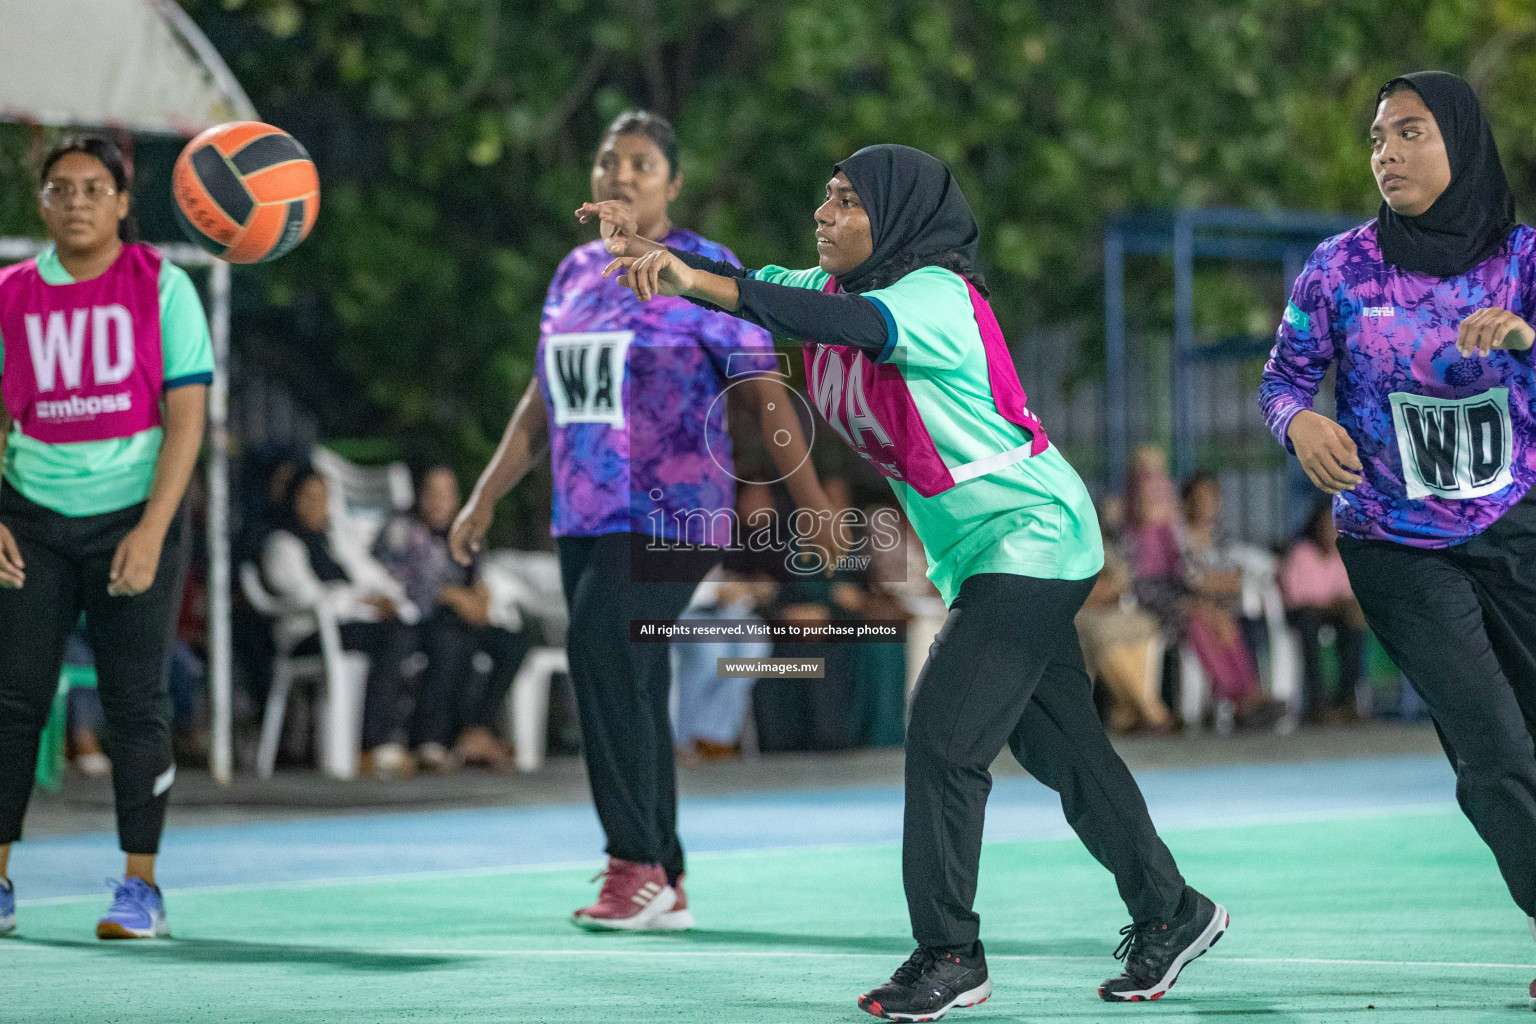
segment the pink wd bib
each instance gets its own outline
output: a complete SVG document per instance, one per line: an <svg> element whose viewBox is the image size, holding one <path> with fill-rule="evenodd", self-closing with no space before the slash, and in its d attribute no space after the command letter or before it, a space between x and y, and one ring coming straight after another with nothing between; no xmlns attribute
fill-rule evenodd
<svg viewBox="0 0 1536 1024"><path fill-rule="evenodd" d="M966 281L986 357L995 410L1004 418L1032 433L1027 452L1005 453L951 469L937 448L897 362L877 364L855 348L837 345L808 345L803 348L807 377L816 407L845 441L882 475L909 483L922 497L931 497L955 486L957 482L992 471L1021 458L1040 454L1049 446L1045 430L1030 411L1000 327L987 301ZM822 289L828 293L839 291L834 278Z"/></svg>
<svg viewBox="0 0 1536 1024"><path fill-rule="evenodd" d="M109 269L94 280L64 285L46 284L32 259L0 271L0 339L5 349L0 389L6 411L28 437L51 444L106 440L126 437L161 424L160 395L164 378L158 287L162 256L147 245L127 244Z"/></svg>

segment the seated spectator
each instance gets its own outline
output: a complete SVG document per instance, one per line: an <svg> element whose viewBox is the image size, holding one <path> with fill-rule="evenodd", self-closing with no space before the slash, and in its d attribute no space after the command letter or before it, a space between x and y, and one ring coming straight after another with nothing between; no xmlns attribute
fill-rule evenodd
<svg viewBox="0 0 1536 1024"><path fill-rule="evenodd" d="M718 671L718 658L745 659L768 657L772 652L773 642L756 638L715 642L672 642L671 651L673 678L677 696L673 723L674 745L680 756L708 761L734 757L740 753L740 735L755 678L722 678ZM718 568L703 582L689 607L679 616L679 621L708 621L763 622L756 614L756 602L772 595L773 584L753 584L730 578Z"/></svg>
<svg viewBox="0 0 1536 1024"><path fill-rule="evenodd" d="M184 534L186 570L183 576L177 615L171 626L167 670L167 682L172 701L173 751L178 765L207 767L212 738L207 723L207 628L208 600L205 557L207 533L206 491L200 477L194 476L188 487L185 512L188 517L188 528ZM263 631L270 639L271 629L269 624Z"/></svg>
<svg viewBox="0 0 1536 1024"><path fill-rule="evenodd" d="M1143 446L1136 454L1126 491L1126 530L1131 542L1136 595L1142 606L1155 615L1171 640L1188 642L1210 680L1216 701L1233 705L1239 726L1259 728L1274 724L1283 713L1281 706L1263 699L1256 666L1229 605L1241 593L1241 569L1229 571L1200 561L1201 536L1189 539L1189 519L1181 520L1163 452L1153 446ZM1220 508L1218 489L1213 507L1209 488L1187 488L1186 508L1198 532L1211 539ZM1187 562L1186 551L1195 556L1195 564Z"/></svg>
<svg viewBox="0 0 1536 1024"><path fill-rule="evenodd" d="M506 744L496 735L494 724L515 675L532 642L526 631L515 632L490 624L491 595L476 566L462 567L451 556L446 536L462 503L458 480L449 466L435 465L424 472L418 482L415 511L385 524L373 552L421 613L420 643L429 661L417 694L409 740L422 767L435 771L451 771L459 762L485 765L501 772L510 767ZM482 687L471 661L478 651L491 657L492 671Z"/></svg>
<svg viewBox="0 0 1536 1024"><path fill-rule="evenodd" d="M833 609L848 619L908 624L910 617L907 605L907 551L900 532L911 528L896 506L877 502L862 509L857 525L841 543L850 544L858 554L835 574L831 595ZM857 746L900 746L904 742L908 663L906 640L884 641L865 639L839 645L845 651L854 689L851 709ZM927 586L925 557L917 544L918 579ZM835 506L840 499L828 485Z"/></svg>
<svg viewBox="0 0 1536 1024"><path fill-rule="evenodd" d="M66 699L66 751L72 764L85 775L92 777L104 777L110 774L110 762L101 745L100 738L104 721L104 713L97 690L92 686L71 686ZM87 638L82 620L67 639L64 661L64 671L95 666L94 654Z"/></svg>
<svg viewBox="0 0 1536 1024"><path fill-rule="evenodd" d="M1124 503L1112 496L1100 504L1100 525L1104 541L1105 565L1075 621L1090 675L1104 685L1110 701L1106 725L1112 732L1127 733L1140 728L1158 735L1173 731L1172 715L1155 690L1152 660L1159 631L1157 619L1135 605L1130 568L1120 545Z"/></svg>
<svg viewBox="0 0 1536 1024"><path fill-rule="evenodd" d="M844 646L818 639L794 641L776 639L772 656L801 660L824 659L825 678L763 678L751 691L760 748L765 752L845 749L856 745L858 724L851 708L854 690ZM764 619L791 621L808 628L823 626L834 618L833 582L823 575L798 575L790 571L790 555L805 548L789 528L795 508L785 487L746 482L738 488L736 510L744 535L778 524L773 544L755 545L750 541L727 553L723 566L750 578L774 584L772 597L759 608ZM838 485L824 480L831 495Z"/></svg>
<svg viewBox="0 0 1536 1024"><path fill-rule="evenodd" d="M931 645L947 618L948 611L933 583L928 579L926 553L909 520L903 515L900 520L901 540L893 546L875 546L871 551L871 570L881 587L901 608L897 618L906 618L907 637L903 646L904 680L901 709L900 736L891 729L882 729L877 745L899 745L904 737L906 698L914 689Z"/></svg>
<svg viewBox="0 0 1536 1024"><path fill-rule="evenodd" d="M1263 697L1253 651L1245 640L1240 619L1244 574L1236 549L1219 533L1222 499L1218 477L1198 470L1181 487L1182 529L1178 533L1188 592L1186 599L1186 633L1211 680L1217 698L1234 704L1239 727L1264 728L1274 725L1285 712L1282 704Z"/></svg>
<svg viewBox="0 0 1536 1024"><path fill-rule="evenodd" d="M1183 632L1182 604L1186 589L1177 533L1177 504L1163 451L1146 444L1136 451L1125 487L1122 541L1132 570L1134 591L1140 605L1156 617L1169 637L1176 640Z"/></svg>
<svg viewBox="0 0 1536 1024"><path fill-rule="evenodd" d="M1337 548L1337 537L1330 505L1325 502L1312 511L1302 532L1285 557L1279 579L1286 606L1288 621L1300 632L1303 658L1303 721L1314 724L1326 721L1352 721L1356 719L1356 691L1361 675L1365 621L1361 609L1352 592L1345 567ZM1326 694L1321 669L1320 632L1325 625L1334 628L1339 669L1338 687L1331 701Z"/></svg>
<svg viewBox="0 0 1536 1024"><path fill-rule="evenodd" d="M232 543L232 555L236 563L260 563L266 540L280 516L282 501L295 474L310 469L309 452L304 446L294 443L256 445L241 458L239 487L240 525ZM232 623L233 656L240 671L237 677L259 716L259 709L265 706L271 682L274 654L272 621L250 606L238 586L233 592Z"/></svg>
<svg viewBox="0 0 1536 1024"><path fill-rule="evenodd" d="M343 647L368 655L369 667L363 726L363 772L383 779L413 774L414 763L396 737L395 709L401 664L411 643L409 627L419 616L402 588L376 560L332 531L328 487L324 476L310 467L294 473L284 494L277 526L264 543L261 567L266 586L288 607L309 610L325 602L337 617ZM319 653L319 638L312 632L293 649L299 655Z"/></svg>

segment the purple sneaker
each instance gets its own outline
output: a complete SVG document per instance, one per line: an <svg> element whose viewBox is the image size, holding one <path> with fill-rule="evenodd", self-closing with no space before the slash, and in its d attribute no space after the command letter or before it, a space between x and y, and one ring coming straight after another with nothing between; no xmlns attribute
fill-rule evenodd
<svg viewBox="0 0 1536 1024"><path fill-rule="evenodd" d="M136 878L127 878L115 885L113 904L107 915L98 921L96 932L98 939L142 939L166 937L170 934L162 897L158 887Z"/></svg>

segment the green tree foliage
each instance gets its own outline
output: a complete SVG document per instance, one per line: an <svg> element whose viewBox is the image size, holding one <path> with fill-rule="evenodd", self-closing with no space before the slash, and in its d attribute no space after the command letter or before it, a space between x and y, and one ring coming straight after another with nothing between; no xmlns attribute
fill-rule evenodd
<svg viewBox="0 0 1536 1024"><path fill-rule="evenodd" d="M970 0L628 0L183 0L269 120L294 132L317 157L326 191L315 236L281 262L240 276L265 302L245 304L236 337L287 376L336 433L376 432L449 453L467 471L483 463L529 377L543 290L561 256L593 233L570 216L587 191L590 155L605 122L628 105L651 107L677 120L688 181L675 218L731 246L747 264L811 262L810 215L834 161L866 143L895 140L924 148L952 163L983 224L983 256L1006 330L1068 325L1089 355L1099 350L1100 232L1107 211L1206 204L1323 209L1370 215L1376 203L1364 137L1377 87L1396 73L1433 66L1469 75L1489 105L1518 197L1536 197L1536 54L1532 0ZM0 136L0 180L19 184L26 141L16 131ZM13 230L31 215L15 189L0 190L0 215ZM1149 316L1164 316L1147 287ZM1202 288L1213 309L1223 289Z"/></svg>

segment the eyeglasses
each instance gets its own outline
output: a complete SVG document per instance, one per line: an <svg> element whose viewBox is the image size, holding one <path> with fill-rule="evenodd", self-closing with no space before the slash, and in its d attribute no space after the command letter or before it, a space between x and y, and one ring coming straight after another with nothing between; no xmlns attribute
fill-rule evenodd
<svg viewBox="0 0 1536 1024"><path fill-rule="evenodd" d="M116 194L117 190L112 185L100 180L88 180L83 187L77 187L73 182L48 182L41 191L41 203L46 209L65 208L78 196L83 196L88 205L97 205Z"/></svg>

